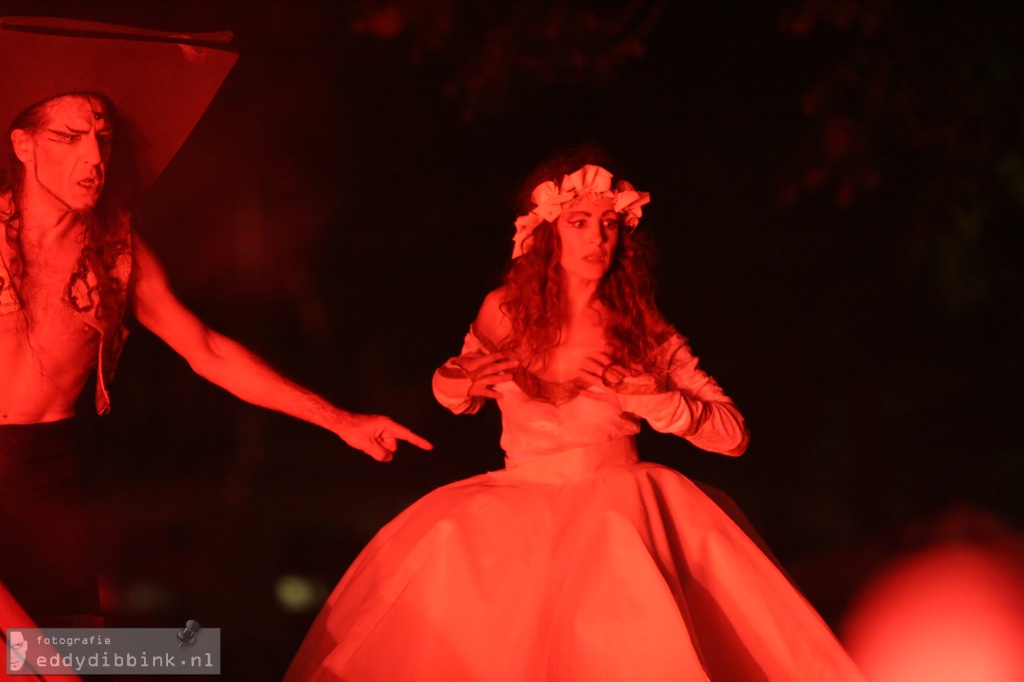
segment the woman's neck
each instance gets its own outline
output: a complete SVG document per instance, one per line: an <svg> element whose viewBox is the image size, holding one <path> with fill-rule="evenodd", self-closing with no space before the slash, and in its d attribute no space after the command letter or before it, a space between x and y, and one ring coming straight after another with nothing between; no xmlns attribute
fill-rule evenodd
<svg viewBox="0 0 1024 682"><path fill-rule="evenodd" d="M566 306L566 320L570 321L578 317L591 308L597 293L599 280L583 280L565 274L563 282L564 301Z"/></svg>

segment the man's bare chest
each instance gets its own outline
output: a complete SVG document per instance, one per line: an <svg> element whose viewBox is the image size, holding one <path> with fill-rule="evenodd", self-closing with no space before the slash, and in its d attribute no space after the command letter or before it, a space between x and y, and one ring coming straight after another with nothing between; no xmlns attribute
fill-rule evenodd
<svg viewBox="0 0 1024 682"><path fill-rule="evenodd" d="M64 268L62 258L57 267L30 268L21 279L18 288L18 297L21 303L21 312L0 316L0 332L7 334L19 331L37 351L43 349L62 354L61 349L70 354L76 354L82 346L90 346L98 337L97 331L80 318L66 301L70 267Z"/></svg>

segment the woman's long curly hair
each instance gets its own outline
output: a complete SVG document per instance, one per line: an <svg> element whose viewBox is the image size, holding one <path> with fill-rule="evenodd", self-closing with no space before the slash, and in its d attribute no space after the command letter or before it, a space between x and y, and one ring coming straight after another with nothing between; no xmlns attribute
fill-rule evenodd
<svg viewBox="0 0 1024 682"><path fill-rule="evenodd" d="M544 220L534 231L527 243L526 253L511 262L505 273L505 295L501 310L510 318L512 331L502 344L504 349L543 363L545 355L559 344L567 316L563 271L560 265L561 246L555 225ZM652 245L646 233L639 228L630 231L620 219L619 240L609 269L598 285L594 303L601 304L609 353L616 362L629 366L650 367L655 346L654 337L665 324L655 304ZM538 183L551 179L560 181L563 175L573 172L587 163L594 163L592 153L564 157L544 165L527 180L523 214L534 206L528 195Z"/></svg>
<svg viewBox="0 0 1024 682"><path fill-rule="evenodd" d="M71 281L83 277L90 268L98 280L100 296L99 310L93 312L105 329L116 328L120 323L123 312L123 297L110 273L117 258L124 250L126 244L115 238L120 232L120 223L127 217L127 206L134 189L130 174L131 165L114 154L110 160L102 194L93 212L83 219L85 226L85 236L81 256L71 277ZM21 218L18 204L24 182L25 167L15 155L9 141L4 147L4 157L0 162L0 199L6 198L8 205L0 218L4 232L4 238L18 258L15 262L7 264L13 281L6 283L18 294L16 285L23 270L24 257L21 242ZM38 134L45 128L53 101L64 96L75 96L101 101L110 119L116 121L114 104L101 94L88 92L75 92L61 95L28 108L18 116L8 129L8 141L15 128Z"/></svg>

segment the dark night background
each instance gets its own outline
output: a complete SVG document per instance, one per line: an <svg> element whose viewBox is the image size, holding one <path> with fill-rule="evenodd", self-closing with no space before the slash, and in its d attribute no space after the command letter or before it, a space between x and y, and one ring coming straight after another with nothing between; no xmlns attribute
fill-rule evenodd
<svg viewBox="0 0 1024 682"><path fill-rule="evenodd" d="M644 431L640 452L726 492L738 503L812 602L835 627L860 584L887 559L937 537L1016 533L1024 520L1019 430L1024 192L1024 13L1022 7L951 0L909 5L881 0L758 2L364 0L360 2L0 2L0 15L65 16L173 31L233 30L240 58L209 110L138 212L137 226L161 255L178 295L211 326L245 343L286 374L346 408L388 414L435 442L430 454L405 445L391 464L378 464L315 427L246 405L191 374L185 363L134 321L107 418L92 416L89 390L80 404L90 445L90 490L112 626L182 626L188 618L222 630L225 680L278 680L330 587L373 533L414 499L440 484L501 466L498 411L457 418L434 403L428 383L433 369L458 351L466 328L509 257L519 182L558 147L596 140L614 160L612 170L653 195L641 225L656 236L660 304L746 416L754 440L738 461L701 452L684 441ZM313 607L292 612L276 596L288 585L313 589Z"/></svg>

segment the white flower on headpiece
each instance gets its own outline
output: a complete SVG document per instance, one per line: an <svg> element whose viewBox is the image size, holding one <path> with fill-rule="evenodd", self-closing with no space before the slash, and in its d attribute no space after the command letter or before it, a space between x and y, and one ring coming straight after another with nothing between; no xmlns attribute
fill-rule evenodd
<svg viewBox="0 0 1024 682"><path fill-rule="evenodd" d="M561 213L562 209L562 204L572 200L576 195L571 192L563 192L555 181L546 181L536 186L531 195L531 199L535 206L527 215L521 216L515 221L516 231L514 238L514 245L513 258L517 258L524 253L523 243L533 232L542 221L554 222Z"/></svg>
<svg viewBox="0 0 1024 682"><path fill-rule="evenodd" d="M590 195L597 195L611 190L611 173L602 167L591 165L586 165L573 173L563 177L562 191L572 191L576 192L575 198Z"/></svg>
<svg viewBox="0 0 1024 682"><path fill-rule="evenodd" d="M564 204L586 197L612 196L615 200L614 209L617 213L625 213L623 221L631 230L636 227L642 214L641 207L649 202L649 193L637 192L629 182L618 181L616 189L612 189L612 174L602 167L588 164L574 172L564 176L560 185L553 181L546 181L536 186L530 197L535 206L528 214L518 217L515 222L516 232L514 236L513 260L525 253L524 243L542 221L553 223L562 212Z"/></svg>
<svg viewBox="0 0 1024 682"><path fill-rule="evenodd" d="M624 222L631 230L637 226L642 213L641 207L650 202L649 193L636 191L630 183L624 180L618 182L617 186L614 210L619 213L625 213Z"/></svg>

